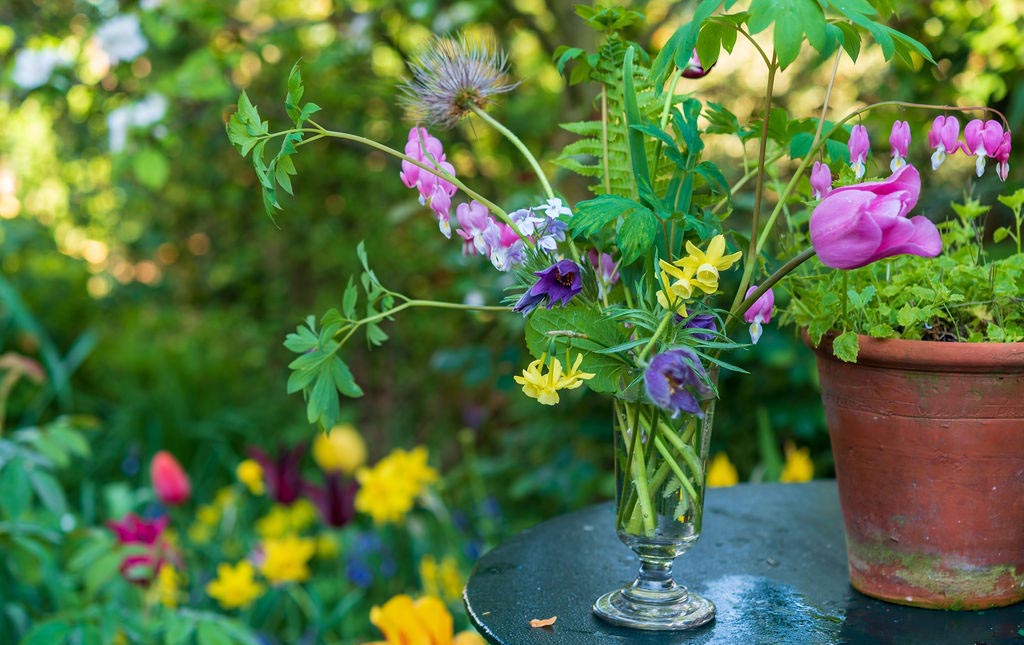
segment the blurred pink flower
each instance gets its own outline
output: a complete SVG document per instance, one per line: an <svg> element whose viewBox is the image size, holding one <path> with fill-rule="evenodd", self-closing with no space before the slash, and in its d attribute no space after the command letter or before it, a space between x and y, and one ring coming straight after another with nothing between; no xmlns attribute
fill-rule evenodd
<svg viewBox="0 0 1024 645"><path fill-rule="evenodd" d="M189 499L191 492L191 484L188 476L180 464L170 452L160 451L154 455L150 465L150 471L151 481L157 498L165 504L172 506L183 504Z"/></svg>

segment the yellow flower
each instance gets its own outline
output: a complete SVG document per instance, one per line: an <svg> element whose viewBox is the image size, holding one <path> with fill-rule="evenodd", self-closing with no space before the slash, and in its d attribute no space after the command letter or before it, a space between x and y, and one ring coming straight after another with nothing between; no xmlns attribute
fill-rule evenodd
<svg viewBox="0 0 1024 645"><path fill-rule="evenodd" d="M239 481L244 484L253 495L262 495L265 491L265 487L262 466L256 461L252 459L245 459L236 466L236 476Z"/></svg>
<svg viewBox="0 0 1024 645"><path fill-rule="evenodd" d="M367 453L366 445L362 437L354 427L347 424L334 426L329 433L319 433L313 442L312 453L313 459L324 472L339 472L350 476L359 468L365 464Z"/></svg>
<svg viewBox="0 0 1024 645"><path fill-rule="evenodd" d="M155 593L160 602L166 607L173 608L177 608L180 592L180 588L183 582L182 577L171 564L165 562L161 565L156 577L154 584Z"/></svg>
<svg viewBox="0 0 1024 645"><path fill-rule="evenodd" d="M332 560L336 558L340 551L340 546L338 540L330 533L322 533L316 537L316 558L323 560Z"/></svg>
<svg viewBox="0 0 1024 645"><path fill-rule="evenodd" d="M201 523L195 523L188 529L188 534L191 541L197 544L206 544L211 540L213 533L212 529L208 525Z"/></svg>
<svg viewBox="0 0 1024 645"><path fill-rule="evenodd" d="M255 526L257 534L265 539L280 538L288 535L301 533L313 525L317 520L316 509L309 500L299 499L289 506L276 504L269 510L267 514L257 520Z"/></svg>
<svg viewBox="0 0 1024 645"><path fill-rule="evenodd" d="M294 502L288 507L289 513L289 524L291 532L298 533L302 532L314 525L317 520L317 511L315 506L308 499L300 498Z"/></svg>
<svg viewBox="0 0 1024 645"><path fill-rule="evenodd" d="M453 620L444 603L438 597L426 596L415 601L407 595L399 595L393 597L382 606L375 606L371 609L370 620L384 635L385 640L367 645L484 645L483 639L474 633L467 631L453 636Z"/></svg>
<svg viewBox="0 0 1024 645"><path fill-rule="evenodd" d="M307 580L310 576L308 562L313 556L316 550L316 542L312 539L291 535L282 538L266 540L263 545L264 560L260 567L260 571L271 584L281 584L289 582L301 582Z"/></svg>
<svg viewBox="0 0 1024 645"><path fill-rule="evenodd" d="M594 377L594 374L578 371L583 358L582 353L577 355L576 361L570 369L563 374L561 361L553 356L548 373L543 372L546 360L546 354L542 354L541 358L531 362L527 368L523 370L523 375L514 377L515 381L523 386L523 391L527 396L537 399L539 403L546 405L553 405L558 403L560 398L557 390L578 388L583 381ZM567 365L569 357L567 353Z"/></svg>
<svg viewBox="0 0 1024 645"><path fill-rule="evenodd" d="M779 481L790 483L810 481L813 477L813 471L814 467L809 455L809 448L797 448L791 443L787 443L785 447L786 459Z"/></svg>
<svg viewBox="0 0 1024 645"><path fill-rule="evenodd" d="M441 597L448 601L455 601L461 597L463 586L463 579L458 567L457 561L451 556L444 557L440 563L431 555L427 555L420 561L419 572L424 592L428 595Z"/></svg>
<svg viewBox="0 0 1024 645"><path fill-rule="evenodd" d="M663 289L656 293L656 297L660 306L667 310L673 310L679 315L685 318L687 314L685 301L692 297L693 286L691 280L694 272L687 270L683 270L663 260L659 260L660 273Z"/></svg>
<svg viewBox="0 0 1024 645"><path fill-rule="evenodd" d="M206 504L199 507L196 512L196 519L202 524L212 528L217 526L220 522L221 514L220 509L210 504Z"/></svg>
<svg viewBox="0 0 1024 645"><path fill-rule="evenodd" d="M718 453L713 458L708 468L707 477L707 487L728 487L737 484L739 480L737 469L731 462L725 453Z"/></svg>
<svg viewBox="0 0 1024 645"><path fill-rule="evenodd" d="M372 468L360 468L355 475L360 485L355 501L355 507L357 511L370 515L376 523L398 522L411 510L415 500L424 490L426 486L438 479L438 473L427 464L428 454L425 447L419 446L410 451L395 449Z"/></svg>
<svg viewBox="0 0 1024 645"><path fill-rule="evenodd" d="M237 499L237 495L235 489L230 486L226 486L217 491L213 504L222 511L236 505Z"/></svg>
<svg viewBox="0 0 1024 645"><path fill-rule="evenodd" d="M254 580L255 569L248 560L242 560L233 567L227 563L218 564L218 576L207 584L206 589L208 595L219 603L221 607L227 610L246 607L263 594L265 590L264 586Z"/></svg>
<svg viewBox="0 0 1024 645"><path fill-rule="evenodd" d="M675 262L675 266L689 273L692 285L707 294L713 293L718 290L719 273L729 268L742 256L741 252L725 255L725 240L723 235L717 235L710 240L706 251L702 251L690 242L686 243L687 256Z"/></svg>

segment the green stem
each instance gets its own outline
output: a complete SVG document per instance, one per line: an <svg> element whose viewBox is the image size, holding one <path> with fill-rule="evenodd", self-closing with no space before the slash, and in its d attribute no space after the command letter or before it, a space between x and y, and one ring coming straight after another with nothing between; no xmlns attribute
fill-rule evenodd
<svg viewBox="0 0 1024 645"><path fill-rule="evenodd" d="M426 307L442 309L450 309L470 311L499 311L504 312L511 311L511 307L488 305L475 305L442 301L407 299L400 294L390 294L404 299L404 302L389 309L356 321L350 326L343 327L336 335L347 332L338 343L338 349L362 326L369 323L388 318L403 310L418 307Z"/></svg>
<svg viewBox="0 0 1024 645"><path fill-rule="evenodd" d="M498 121L492 117L484 110L469 101L469 108L479 117L500 133L514 145L523 155L531 166L543 187L545 193L549 199L553 199L555 196L551 186L541 168L537 160L523 142L511 131Z"/></svg>
<svg viewBox="0 0 1024 645"><path fill-rule="evenodd" d="M610 162L609 155L608 120L607 95L607 87L602 83L601 96L601 114L602 136L602 155L604 182L604 189L606 194L611 194Z"/></svg>
<svg viewBox="0 0 1024 645"><path fill-rule="evenodd" d="M648 343L641 352L637 359L637 365L644 365L647 356L653 348L656 342L664 331L670 319L675 315L675 311L668 311L663 317L658 327Z"/></svg>
<svg viewBox="0 0 1024 645"><path fill-rule="evenodd" d="M699 502L699 497L697 492L687 477L664 444L659 438L655 437L653 443L665 462L674 473L680 482L681 487L685 488L695 506Z"/></svg>
<svg viewBox="0 0 1024 645"><path fill-rule="evenodd" d="M777 63L777 55L774 51L768 66L768 77L765 95L764 110L764 115L759 145L756 187L750 229L750 241L747 253L744 259L744 270L731 309L735 309L740 303L753 275L754 268L758 265L759 251L757 247L757 234L760 223L760 213L762 205L767 171L765 164L775 76L778 68Z"/></svg>
<svg viewBox="0 0 1024 645"><path fill-rule="evenodd" d="M816 254L815 248L810 247L791 259L767 278L761 285L730 312L726 322L726 333L731 322L742 318L743 314L767 291L786 275L798 266Z"/></svg>
<svg viewBox="0 0 1024 645"><path fill-rule="evenodd" d="M663 424L659 424L658 429L663 437L673 445L686 462L697 481L704 482L703 468L697 455L694 448L684 441L669 428Z"/></svg>

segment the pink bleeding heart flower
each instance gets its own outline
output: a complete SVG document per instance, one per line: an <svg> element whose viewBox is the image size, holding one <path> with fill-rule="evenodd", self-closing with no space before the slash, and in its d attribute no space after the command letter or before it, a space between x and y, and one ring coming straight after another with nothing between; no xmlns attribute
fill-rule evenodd
<svg viewBox="0 0 1024 645"><path fill-rule="evenodd" d="M710 72L714 65L706 69L704 67L699 57L695 48L686 66L682 70L681 74L684 78L693 79L698 79L704 77Z"/></svg>
<svg viewBox="0 0 1024 645"><path fill-rule="evenodd" d="M456 218L460 227L455 232L464 240L463 249L463 255L479 254L483 255L487 253L487 245L484 239L484 234L488 227L493 224L493 220L489 215L487 207L473 199L470 203L460 203L456 209Z"/></svg>
<svg viewBox="0 0 1024 645"><path fill-rule="evenodd" d="M974 119L967 124L964 129L964 139L963 148L968 155L976 156L976 172L978 177L982 176L986 163L986 157L995 157L995 152L1002 146L1004 131L1001 124L995 120L982 121L981 119Z"/></svg>
<svg viewBox="0 0 1024 645"><path fill-rule="evenodd" d="M810 176L810 183L814 199L821 199L828 195L832 188L832 176L830 168L822 162L816 161L813 166Z"/></svg>
<svg viewBox="0 0 1024 645"><path fill-rule="evenodd" d="M958 119L954 116L944 116L940 115L935 118L928 135L929 145L934 151L931 157L932 169L937 170L944 161L947 155L954 154L960 146L959 141L960 125Z"/></svg>
<svg viewBox="0 0 1024 645"><path fill-rule="evenodd" d="M451 236L450 218L451 198L457 192L457 188L453 183L403 159L400 178L405 186L418 189L420 203L429 206L437 218L440 231L447 237ZM443 172L455 178L455 168L446 160L441 142L427 133L426 128L415 127L410 130L404 153L411 158L430 167Z"/></svg>
<svg viewBox="0 0 1024 645"><path fill-rule="evenodd" d="M900 254L911 254L923 257L934 257L941 252L941 238L935 225L922 215L907 219L906 214L916 205L920 192L920 177L916 168L908 164L899 169L884 181L860 183L835 189L815 207L810 219L811 242L823 264L836 269L855 269L884 258Z"/></svg>
<svg viewBox="0 0 1024 645"><path fill-rule="evenodd" d="M1011 133L1007 130L1003 135L1003 139L1000 145L992 155L997 160L996 170L1000 180L1005 182L1007 178L1009 170L1009 165L1008 161L1011 150Z"/></svg>
<svg viewBox="0 0 1024 645"><path fill-rule="evenodd" d="M891 148L891 152L892 160L890 166L891 171L894 172L907 163L906 158L909 152L909 147L911 140L911 130L908 122L896 120L893 124L889 140Z"/></svg>
<svg viewBox="0 0 1024 645"><path fill-rule="evenodd" d="M849 138L848 144L851 166L855 174L855 179L861 179L864 175L866 171L865 161L870 147L870 140L865 126L861 125L854 125Z"/></svg>
<svg viewBox="0 0 1024 645"><path fill-rule="evenodd" d="M744 320L750 324L750 332L751 340L753 344L757 343L762 334L762 324L770 322L772 316L775 298L773 291L770 287L766 292L761 295L747 310L744 314ZM752 285L746 292L745 297L750 297L757 289L758 285Z"/></svg>

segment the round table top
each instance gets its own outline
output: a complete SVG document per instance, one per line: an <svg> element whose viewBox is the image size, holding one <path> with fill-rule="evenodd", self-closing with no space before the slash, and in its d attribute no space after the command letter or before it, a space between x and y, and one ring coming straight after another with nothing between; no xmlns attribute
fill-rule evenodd
<svg viewBox="0 0 1024 645"><path fill-rule="evenodd" d="M592 602L601 594L629 583L635 576L639 560L615 535L612 504L606 503L558 517L523 532L483 556L473 569L463 596L471 622L489 642L504 645L676 644L905 643L1024 643L1024 604L984 611L952 612L898 606L866 597L849 586L842 521L835 482L828 480L801 484L745 484L707 492L703 534L693 549L675 560L675 579L717 604L716 620L703 627L687 632L647 632L608 625L591 613ZM531 628L529 620L558 617L552 627Z"/></svg>

